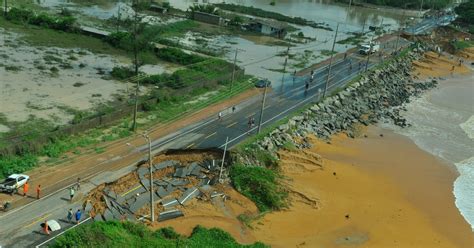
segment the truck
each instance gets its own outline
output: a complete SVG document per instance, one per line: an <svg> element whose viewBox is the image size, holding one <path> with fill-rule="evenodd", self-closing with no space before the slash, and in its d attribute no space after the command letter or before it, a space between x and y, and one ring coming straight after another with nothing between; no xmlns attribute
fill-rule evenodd
<svg viewBox="0 0 474 248"><path fill-rule="evenodd" d="M22 174L13 174L9 176L4 180L4 181L0 183L0 192L5 192L10 194L17 193L19 188L23 186L29 179L29 176Z"/></svg>
<svg viewBox="0 0 474 248"><path fill-rule="evenodd" d="M372 54L379 51L380 49L380 44L375 42L370 42L372 43L364 44L363 44L360 46L359 53L365 55Z"/></svg>

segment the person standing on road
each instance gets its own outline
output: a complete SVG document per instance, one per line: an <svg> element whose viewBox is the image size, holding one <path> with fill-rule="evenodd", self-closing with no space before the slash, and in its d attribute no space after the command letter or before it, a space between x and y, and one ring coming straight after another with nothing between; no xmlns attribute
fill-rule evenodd
<svg viewBox="0 0 474 248"><path fill-rule="evenodd" d="M36 190L37 199L40 199L41 187L41 185L37 185Z"/></svg>
<svg viewBox="0 0 474 248"><path fill-rule="evenodd" d="M73 196L74 198L75 192L74 187L70 187L69 193L70 195L70 200L72 203Z"/></svg>
<svg viewBox="0 0 474 248"><path fill-rule="evenodd" d="M76 186L77 190L80 190L80 178L77 178Z"/></svg>
<svg viewBox="0 0 474 248"><path fill-rule="evenodd" d="M43 226L43 230L46 235L50 235L49 228L49 227L46 220L45 221Z"/></svg>
<svg viewBox="0 0 474 248"><path fill-rule="evenodd" d="M218 120L221 120L222 116L222 112L219 112L218 115Z"/></svg>
<svg viewBox="0 0 474 248"><path fill-rule="evenodd" d="M234 105L232 108L232 112L234 113L236 109L236 107Z"/></svg>
<svg viewBox="0 0 474 248"><path fill-rule="evenodd" d="M252 117L249 117L248 122L248 128L251 129L252 127Z"/></svg>
<svg viewBox="0 0 474 248"><path fill-rule="evenodd" d="M80 209L78 209L75 214L76 225L77 224L78 224L81 219L82 213Z"/></svg>
<svg viewBox="0 0 474 248"><path fill-rule="evenodd" d="M72 223L72 219L74 214L72 210L72 209L71 207L68 211L67 218L68 222L71 223Z"/></svg>
<svg viewBox="0 0 474 248"><path fill-rule="evenodd" d="M23 196L25 197L28 192L29 188L29 185L27 180L23 186Z"/></svg>

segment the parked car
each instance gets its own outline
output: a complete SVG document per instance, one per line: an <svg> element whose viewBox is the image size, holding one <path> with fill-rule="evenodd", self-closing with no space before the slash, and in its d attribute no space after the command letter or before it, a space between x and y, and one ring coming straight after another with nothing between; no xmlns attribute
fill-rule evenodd
<svg viewBox="0 0 474 248"><path fill-rule="evenodd" d="M255 87L260 88L265 88L265 86L267 87L271 87L271 82L267 79L260 79L262 80L258 80L255 84Z"/></svg>
<svg viewBox="0 0 474 248"><path fill-rule="evenodd" d="M0 192L6 192L11 194L16 193L17 193L19 188L21 187L29 180L29 176L22 174L13 174L8 177L1 183L0 184Z"/></svg>

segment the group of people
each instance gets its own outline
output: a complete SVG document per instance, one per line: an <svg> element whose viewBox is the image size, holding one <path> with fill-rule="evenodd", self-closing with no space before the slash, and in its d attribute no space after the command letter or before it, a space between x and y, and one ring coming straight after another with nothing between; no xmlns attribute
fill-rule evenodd
<svg viewBox="0 0 474 248"><path fill-rule="evenodd" d="M23 186L23 196L26 197L29 190L29 182L27 181ZM41 186L39 183L36 187L36 198L39 199L40 199L41 191Z"/></svg>

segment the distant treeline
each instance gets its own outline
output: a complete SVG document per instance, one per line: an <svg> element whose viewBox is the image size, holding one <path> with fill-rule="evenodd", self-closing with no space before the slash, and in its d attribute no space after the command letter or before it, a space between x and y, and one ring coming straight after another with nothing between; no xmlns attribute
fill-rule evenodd
<svg viewBox="0 0 474 248"><path fill-rule="evenodd" d="M419 9L421 6L422 1L423 3L423 9L431 9L429 8L437 9L441 9L445 7L453 1L450 0L353 0L352 3L354 4L363 3L367 3L377 5L381 5L400 8L413 9ZM336 2L340 2L349 3L351 0L336 0Z"/></svg>

